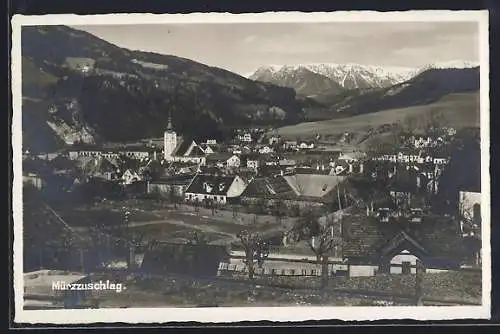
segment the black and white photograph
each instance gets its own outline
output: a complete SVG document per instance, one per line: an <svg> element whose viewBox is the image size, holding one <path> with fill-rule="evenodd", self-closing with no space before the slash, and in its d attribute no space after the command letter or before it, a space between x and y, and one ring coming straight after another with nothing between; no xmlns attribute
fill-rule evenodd
<svg viewBox="0 0 500 334"><path fill-rule="evenodd" d="M13 114L14 281L16 321L67 324L102 322L178 322L293 321L325 319L356 320L395 319L440 320L490 317L490 243L488 11L411 11L407 12L266 13L256 14L140 14L15 16L13 20L12 76Z"/></svg>

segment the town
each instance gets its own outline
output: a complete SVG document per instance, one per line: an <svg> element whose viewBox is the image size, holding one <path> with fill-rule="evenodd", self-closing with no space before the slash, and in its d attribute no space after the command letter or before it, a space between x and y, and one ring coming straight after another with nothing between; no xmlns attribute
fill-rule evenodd
<svg viewBox="0 0 500 334"><path fill-rule="evenodd" d="M346 291L367 290L375 283L377 296L393 304L397 294L410 296L412 306L414 282L401 291L396 291L390 277L412 277L415 283L423 275L447 275L461 281L447 287L459 289L465 282L461 274L480 278L481 254L481 199L479 183L451 185L451 178L466 178L453 169L455 148L475 137L468 132L442 126L426 133L400 132L394 135L394 143L366 149L338 145L349 141L349 132L340 136L337 143L326 142L318 135L307 140L282 138L276 130L260 128L236 129L233 138L223 141L212 138L193 140L175 132L175 119L170 117L163 138L125 145L92 145L77 143L58 152L41 154L23 153L25 272L25 307L42 307L40 292L47 283L47 275L59 275L69 283L88 279L90 273L106 275L120 273L148 275L212 278L229 282L249 282L270 287L316 284L321 290L332 286ZM423 291L416 292L417 304L444 305L458 303L437 297L433 288L424 285ZM108 296L98 302L99 307L124 306ZM74 307L90 299L73 296L63 304ZM433 278L427 278L426 284L432 284Z"/></svg>

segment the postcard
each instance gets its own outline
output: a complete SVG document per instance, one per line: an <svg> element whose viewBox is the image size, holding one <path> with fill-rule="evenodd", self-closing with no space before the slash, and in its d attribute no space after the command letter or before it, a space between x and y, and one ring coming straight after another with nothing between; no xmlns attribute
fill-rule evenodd
<svg viewBox="0 0 500 334"><path fill-rule="evenodd" d="M15 322L37 324L145 323L273 321L413 319L417 320L488 319L490 315L491 272L490 231L488 11L425 11L387 12L353 11L324 13L276 12L253 14L206 13L13 16L12 42L14 251Z"/></svg>

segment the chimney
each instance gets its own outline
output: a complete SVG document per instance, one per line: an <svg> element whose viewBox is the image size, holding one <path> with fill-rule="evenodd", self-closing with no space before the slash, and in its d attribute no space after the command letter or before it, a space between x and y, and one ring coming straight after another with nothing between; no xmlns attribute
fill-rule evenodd
<svg viewBox="0 0 500 334"><path fill-rule="evenodd" d="M349 165L349 174L352 174L353 172L353 166L351 162Z"/></svg>

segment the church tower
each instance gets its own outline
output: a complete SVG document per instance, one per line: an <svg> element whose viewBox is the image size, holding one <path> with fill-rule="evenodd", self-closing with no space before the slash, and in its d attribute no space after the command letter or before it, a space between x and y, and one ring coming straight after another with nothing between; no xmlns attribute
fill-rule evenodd
<svg viewBox="0 0 500 334"><path fill-rule="evenodd" d="M168 123L166 131L164 133L164 158L167 160L172 160L172 157L177 146L177 136L175 131L173 130L171 113L169 113Z"/></svg>

